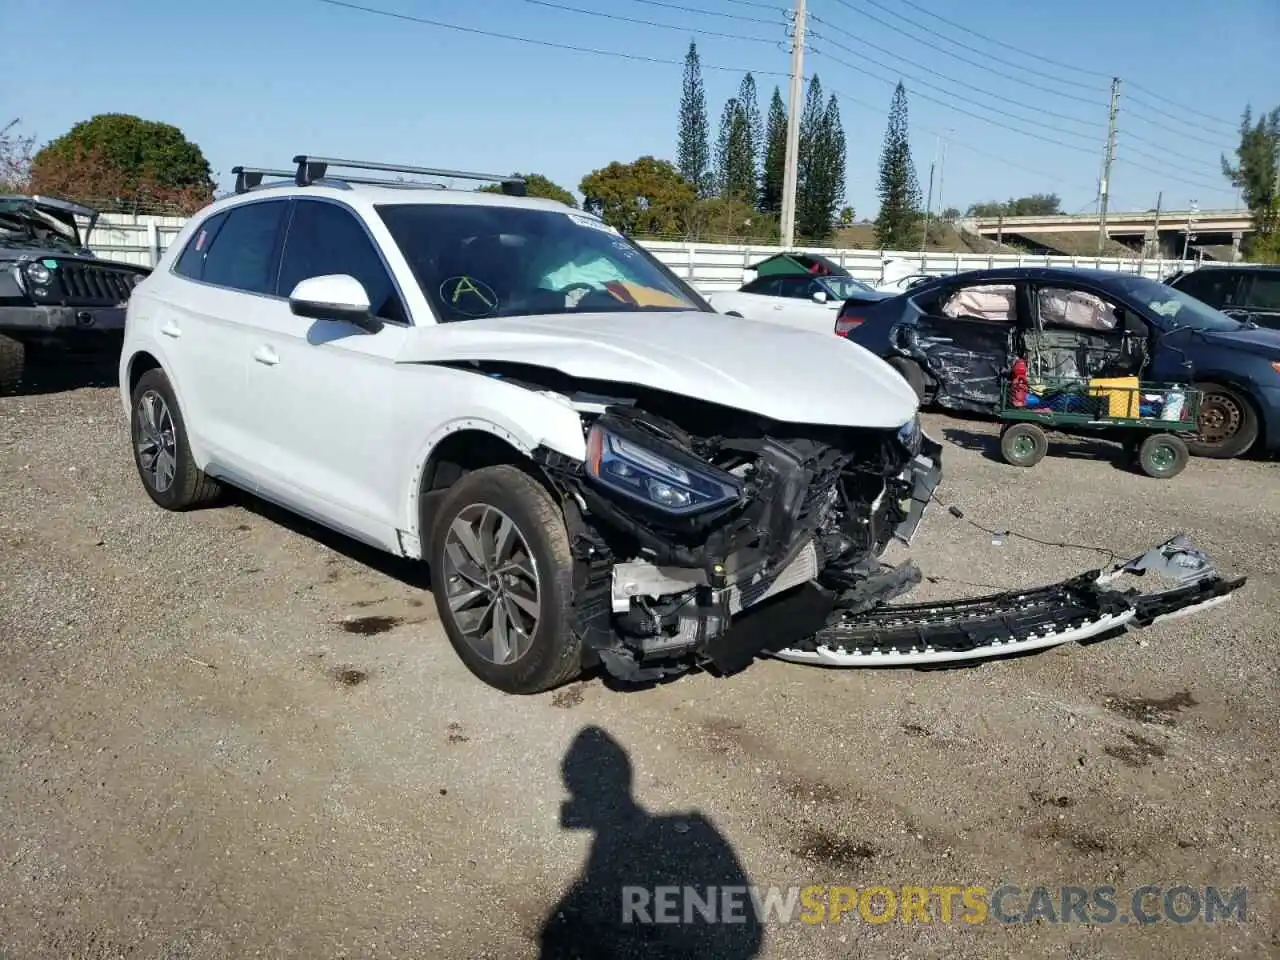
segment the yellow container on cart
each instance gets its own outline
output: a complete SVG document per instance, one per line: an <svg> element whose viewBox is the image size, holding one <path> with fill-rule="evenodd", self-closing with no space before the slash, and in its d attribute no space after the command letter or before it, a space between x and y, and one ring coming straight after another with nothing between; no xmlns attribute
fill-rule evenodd
<svg viewBox="0 0 1280 960"><path fill-rule="evenodd" d="M1113 418L1139 419L1141 395L1139 377L1120 377L1118 378L1094 378L1089 380L1088 385L1089 395L1097 397L1105 397L1107 401L1107 416Z"/></svg>

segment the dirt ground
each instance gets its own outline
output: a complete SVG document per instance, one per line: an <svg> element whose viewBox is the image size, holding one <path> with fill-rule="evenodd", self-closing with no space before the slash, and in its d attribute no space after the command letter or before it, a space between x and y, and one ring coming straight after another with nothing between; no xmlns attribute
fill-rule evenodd
<svg viewBox="0 0 1280 960"><path fill-rule="evenodd" d="M595 677L537 698L504 697L471 678L443 638L422 568L385 559L244 498L192 515L166 515L147 500L132 468L122 410L110 386L38 385L34 394L0 401L0 956L8 958L422 957L501 958L568 956L542 944L566 934L582 956L660 956L615 945L618 937L664 930L617 923L621 885L888 886L1019 886L1002 913L1026 911L1033 888L1113 886L1121 916L1139 886L1247 887L1246 918L1182 923L965 922L958 917L866 922L855 908L840 922L724 925L682 955L714 957L1275 957L1280 950L1280 791L1278 787L1280 476L1276 462L1195 462L1174 482L1149 481L1112 465L1116 447L1064 442L1034 471L993 461L991 424L929 416L928 428L947 443L942 497L985 525L1132 554L1180 529L1250 583L1226 606L1138 634L959 671L831 671L764 660L731 679L698 674L650 690L618 691ZM1046 582L1099 564L1099 555L1012 539L1001 546L940 508L932 510L911 553L932 578L918 596L955 595ZM575 925L573 903L598 920Z"/></svg>

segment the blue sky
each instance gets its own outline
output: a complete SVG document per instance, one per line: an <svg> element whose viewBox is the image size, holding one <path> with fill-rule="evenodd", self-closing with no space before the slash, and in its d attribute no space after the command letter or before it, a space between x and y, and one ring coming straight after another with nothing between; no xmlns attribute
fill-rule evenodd
<svg viewBox="0 0 1280 960"><path fill-rule="evenodd" d="M46 141L97 112L126 112L175 124L201 146L225 185L234 164L280 165L298 151L479 170L541 172L574 191L583 175L610 162L650 154L673 159L682 68L470 34L333 6L318 0L110 0L6 0L0 13L0 32L9 37L29 35L32 23L57 24L38 31L39 41L8 45L0 121L20 116L26 129ZM1180 0L1086 0L1043 5L1011 0L809 0L811 37L805 70L838 94L848 142L848 199L860 217L875 216L877 164L893 82L902 77L909 95L913 152L924 192L941 135L950 131L941 189L947 206L1038 192L1057 192L1068 212L1092 210L1105 133L1109 75L1123 77L1112 210L1148 209L1163 190L1165 209L1234 207L1237 194L1218 173L1218 154L1236 145L1235 123L1246 101L1263 110L1280 104L1280 78L1273 59L1280 46L1280 1L1222 0L1212 5ZM363 6L527 38L680 62L691 38L699 43L712 123L747 69L755 73L764 111L775 82L785 88L788 65L781 14L789 0L545 0L550 3L670 25L658 28L577 13L526 0L352 0ZM1038 61L1039 55L1077 68L1073 71ZM932 13L1003 45L963 32Z"/></svg>

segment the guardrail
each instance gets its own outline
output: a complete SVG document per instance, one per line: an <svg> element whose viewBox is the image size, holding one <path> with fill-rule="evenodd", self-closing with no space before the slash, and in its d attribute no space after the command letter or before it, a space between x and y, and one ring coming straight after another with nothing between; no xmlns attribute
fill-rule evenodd
<svg viewBox="0 0 1280 960"><path fill-rule="evenodd" d="M882 280L886 260L900 261L895 276L906 272L946 275L968 270L1016 266L1077 267L1136 273L1158 280L1180 269L1195 268L1195 261L999 254L912 252L802 247L798 251L819 254L840 264L859 280L876 285ZM740 245L640 239L640 243L677 274L705 293L736 289L751 276L750 266L781 251L782 247L750 244ZM102 214L90 240L90 247L101 257L152 267L185 225L185 218L119 214Z"/></svg>

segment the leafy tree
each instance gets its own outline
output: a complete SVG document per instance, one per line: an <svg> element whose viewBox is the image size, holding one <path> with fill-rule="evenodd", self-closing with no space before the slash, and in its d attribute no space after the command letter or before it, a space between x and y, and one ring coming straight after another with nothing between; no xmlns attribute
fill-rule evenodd
<svg viewBox="0 0 1280 960"><path fill-rule="evenodd" d="M954 221L960 219L962 215L961 211L955 207L949 207L944 209L940 215L940 218L944 221Z"/></svg>
<svg viewBox="0 0 1280 960"><path fill-rule="evenodd" d="M784 181L787 129L787 115L779 88L775 86L769 109L763 154L762 183L759 204L761 211L775 214L780 213Z"/></svg>
<svg viewBox="0 0 1280 960"><path fill-rule="evenodd" d="M851 227L855 221L855 212L853 207L849 206L845 206L840 210L839 217L839 222L841 227Z"/></svg>
<svg viewBox="0 0 1280 960"><path fill-rule="evenodd" d="M1236 150L1236 163L1232 164L1224 155L1221 159L1223 174L1241 193L1242 199L1251 212L1255 233L1246 241L1246 252L1250 259L1266 261L1280 261L1280 197L1277 193L1277 166L1280 162L1280 106L1254 120L1251 107L1247 106L1243 113L1240 126L1240 143Z"/></svg>
<svg viewBox="0 0 1280 960"><path fill-rule="evenodd" d="M629 164L614 162L585 176L579 186L584 198L583 209L600 216L621 232L631 235L660 235L681 233L685 228L689 211L697 200L696 188L683 177L672 163L649 156L644 156Z"/></svg>
<svg viewBox="0 0 1280 960"><path fill-rule="evenodd" d="M1060 197L1054 193L1034 194L1024 197L1011 199L1005 202L990 201L971 205L967 212L970 217L990 218L1002 216L1049 216L1062 214Z"/></svg>
<svg viewBox="0 0 1280 960"><path fill-rule="evenodd" d="M845 184L846 146L835 96L830 97L824 106L820 80L816 75L809 83L800 125L796 209L797 233L814 242L824 242L833 234L833 221L838 207L844 199Z"/></svg>
<svg viewBox="0 0 1280 960"><path fill-rule="evenodd" d="M689 212L686 225L687 234L691 240L728 238L754 240L760 242L776 242L779 235L779 224L777 216L759 211L742 199L714 197L698 201Z"/></svg>
<svg viewBox="0 0 1280 960"><path fill-rule="evenodd" d="M907 100L904 85L899 81L892 99L880 164L879 181L880 208L875 224L877 240L882 249L911 249L919 240L920 190L908 138Z"/></svg>
<svg viewBox="0 0 1280 960"><path fill-rule="evenodd" d="M731 97L726 103L722 114L717 147L717 180L718 192L721 197L751 202L756 197L756 178L750 150L750 134L747 113L741 102Z"/></svg>
<svg viewBox="0 0 1280 960"><path fill-rule="evenodd" d="M706 109L705 91L701 75L700 62L695 43L691 41L685 60L683 87L680 109L677 155L677 165L680 173L688 181L696 185L701 196L709 196L712 186L712 180L709 135L709 124Z"/></svg>
<svg viewBox="0 0 1280 960"><path fill-rule="evenodd" d="M22 193L26 191L29 182L31 161L35 143L35 136L23 135L19 130L20 120L15 118L0 128L0 193Z"/></svg>
<svg viewBox="0 0 1280 960"><path fill-rule="evenodd" d="M122 207L144 202L173 204L189 213L212 200L214 184L208 162L197 145L189 141L178 127L125 114L102 114L72 126L70 131L46 145L34 157L30 168L33 190L111 206L112 202Z"/></svg>
<svg viewBox="0 0 1280 960"><path fill-rule="evenodd" d="M512 177L524 178L527 196L549 199L560 202L576 208L577 202L572 193L541 174L529 174L513 173ZM488 184L479 188L479 192L494 193L502 193L502 188L500 184Z"/></svg>

